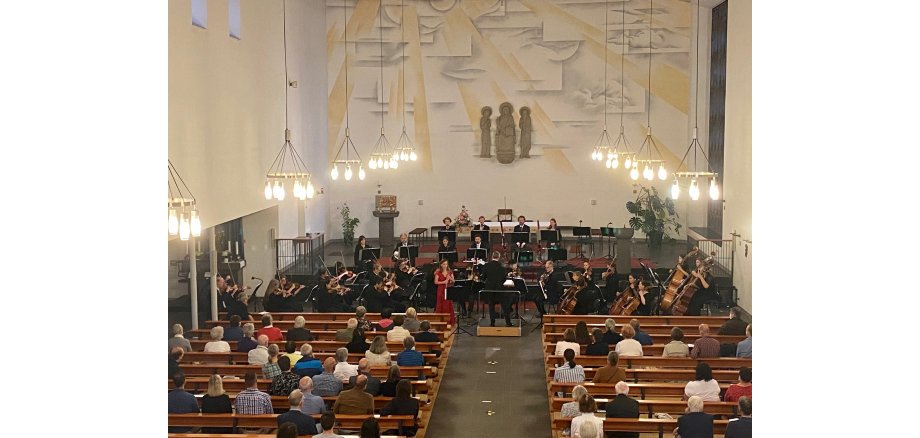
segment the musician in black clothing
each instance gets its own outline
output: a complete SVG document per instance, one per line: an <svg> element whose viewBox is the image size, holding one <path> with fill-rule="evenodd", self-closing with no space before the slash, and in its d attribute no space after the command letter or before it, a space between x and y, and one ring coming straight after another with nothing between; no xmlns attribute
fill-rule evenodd
<svg viewBox="0 0 920 438"><path fill-rule="evenodd" d="M343 297L336 288L337 279L334 277L330 277L325 284L322 284L318 293L316 305L319 312L348 312L352 310L346 305Z"/></svg>
<svg viewBox="0 0 920 438"><path fill-rule="evenodd" d="M363 249L368 248L366 241L366 237L363 235L359 236L357 244L354 250L354 266L356 272L360 272L366 270L365 264L361 258L361 254Z"/></svg>
<svg viewBox="0 0 920 438"><path fill-rule="evenodd" d="M578 271L573 271L573 282L577 292L575 293L576 303L574 308L571 314L578 315L586 315L595 311L595 301L598 297L597 289L590 288L584 276Z"/></svg>
<svg viewBox="0 0 920 438"><path fill-rule="evenodd" d="M492 260L483 267L483 274L485 285L484 290L505 290L504 283L507 278L507 269L501 265L499 261L500 255L498 251L492 252ZM506 296L510 294L498 293L490 293L488 298L489 302L488 307L489 307L490 325L494 328L496 315L494 307L497 302L501 304L502 310L505 316L506 325L509 327L513 325L510 318L510 305Z"/></svg>
<svg viewBox="0 0 920 438"><path fill-rule="evenodd" d="M552 304L557 304L560 298L562 287L560 283L564 277L563 273L554 269L555 263L552 261L547 261L545 264L546 271L541 278L546 295L545 299L542 294L538 294L536 301L537 309L541 316L547 313L543 303L548 302Z"/></svg>
<svg viewBox="0 0 920 438"><path fill-rule="evenodd" d="M400 241L394 249L393 254L393 261L396 262L399 260L400 256L399 251L401 247L406 247L410 246L408 239L408 235L405 233L400 234ZM410 266L415 266L415 261L410 251L409 257L410 255L410 261L409 259Z"/></svg>
<svg viewBox="0 0 920 438"><path fill-rule="evenodd" d="M456 227L453 223L452 225L452 220L450 217L446 217L441 221L444 225L444 230L447 231L456 231Z"/></svg>
<svg viewBox="0 0 920 438"><path fill-rule="evenodd" d="M470 248L475 249L488 249L488 248L487 244L482 242L481 237L478 235L474 237L474 242L471 244Z"/></svg>
<svg viewBox="0 0 920 438"><path fill-rule="evenodd" d="M490 228L489 226L485 224L485 217L480 215L479 219L479 223L475 224L472 229L472 230L477 231L485 230L489 230Z"/></svg>
<svg viewBox="0 0 920 438"><path fill-rule="evenodd" d="M530 227L525 224L525 218L523 215L518 217L518 225L515 226L513 230L515 232L525 232L530 233ZM516 245L519 250L527 250L527 243L523 242L517 242Z"/></svg>
<svg viewBox="0 0 920 438"><path fill-rule="evenodd" d="M454 243L449 241L449 240L446 236L441 240L441 244L439 245L438 252L451 252L456 251L456 247Z"/></svg>
<svg viewBox="0 0 920 438"><path fill-rule="evenodd" d="M712 275L709 273L711 264L698 257L695 261L696 269L691 271L688 281L695 281L699 288L692 297L689 304L685 315L690 316L699 316L701 311L702 305L708 301L717 298L714 287Z"/></svg>

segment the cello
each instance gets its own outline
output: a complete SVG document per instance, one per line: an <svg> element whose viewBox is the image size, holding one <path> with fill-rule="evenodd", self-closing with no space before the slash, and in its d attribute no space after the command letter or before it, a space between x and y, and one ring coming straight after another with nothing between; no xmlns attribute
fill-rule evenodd
<svg viewBox="0 0 920 438"><path fill-rule="evenodd" d="M609 314L614 315L619 315L628 316L635 312L635 311L641 303L636 290L633 288L636 284L636 279L630 275L633 280L619 295L612 306L610 307Z"/></svg>
<svg viewBox="0 0 920 438"><path fill-rule="evenodd" d="M701 276L695 276L687 282L675 300L671 310L671 314L677 316L683 316L687 311L690 303L696 292L702 288L700 277L704 277L710 270L714 261L713 256L706 260L696 259L700 264L696 272Z"/></svg>
<svg viewBox="0 0 920 438"><path fill-rule="evenodd" d="M669 310L672 306L679 291L689 276L688 272L684 269L683 265L686 260L691 257L695 257L700 250L696 246L685 255L678 258L678 263L666 282L667 286L663 295L660 301L660 308L663 312Z"/></svg>

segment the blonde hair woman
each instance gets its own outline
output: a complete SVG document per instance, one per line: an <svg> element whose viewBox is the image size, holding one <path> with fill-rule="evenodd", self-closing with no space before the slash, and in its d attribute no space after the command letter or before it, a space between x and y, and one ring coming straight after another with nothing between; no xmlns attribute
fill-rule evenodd
<svg viewBox="0 0 920 438"><path fill-rule="evenodd" d="M232 406L229 396L224 391L221 377L216 374L212 374L209 379L207 393L201 398L201 413L232 413ZM232 428L203 428L201 433L232 433Z"/></svg>
<svg viewBox="0 0 920 438"><path fill-rule="evenodd" d="M365 356L368 360L370 366L390 366L392 363L390 353L387 349L385 338L379 335L374 338L374 339L369 348L365 353Z"/></svg>

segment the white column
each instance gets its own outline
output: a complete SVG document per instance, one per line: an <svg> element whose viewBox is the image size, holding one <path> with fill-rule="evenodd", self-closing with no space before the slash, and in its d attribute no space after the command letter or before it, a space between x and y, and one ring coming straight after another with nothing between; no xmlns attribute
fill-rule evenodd
<svg viewBox="0 0 920 438"><path fill-rule="evenodd" d="M216 248L216 239L215 228L212 226L210 234L210 241L209 245L210 251L210 268L211 276L210 280L211 284L210 286L211 296L211 320L218 320L218 309L217 304L218 300L217 295L218 295L216 278L219 275L218 270L218 256Z"/></svg>
<svg viewBox="0 0 920 438"><path fill-rule="evenodd" d="M188 250L190 262L190 283L191 315L192 330L198 329L199 325L198 317L197 280L197 244L196 239L193 235L188 242Z"/></svg>

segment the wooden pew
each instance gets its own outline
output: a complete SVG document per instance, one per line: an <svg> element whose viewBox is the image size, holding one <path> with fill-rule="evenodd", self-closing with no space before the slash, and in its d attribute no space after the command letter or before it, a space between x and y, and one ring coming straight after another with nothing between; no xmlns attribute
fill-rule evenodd
<svg viewBox="0 0 920 438"><path fill-rule="evenodd" d="M653 356L631 357L620 356L618 366L626 368L659 367L688 368L694 369L699 361L706 362L713 369L730 369L737 370L744 366L751 367L752 359L748 358L704 358L700 359ZM585 367L600 367L606 365L606 356L578 356L575 362ZM547 355L545 363L549 366L556 366L565 362L563 356Z"/></svg>
<svg viewBox="0 0 920 438"><path fill-rule="evenodd" d="M208 377L190 377L186 379L185 390L191 393L206 393L208 386ZM224 390L229 393L237 393L246 389L246 385L243 379L230 379L223 379ZM416 393L428 393L431 381L426 380L410 380ZM257 379L257 387L263 391L267 391L272 381L271 379ZM168 389L174 388L171 379L168 382Z"/></svg>
<svg viewBox="0 0 920 438"><path fill-rule="evenodd" d="M307 321L305 327L311 330L334 330L347 328L347 320L321 320ZM283 330L288 330L294 327L294 321L273 321L273 326ZM205 327L209 329L215 326L221 326L225 327L229 326L229 321L209 320L205 322ZM437 331L443 331L447 330L447 322L443 321L432 321L431 328ZM261 321L248 321L253 323L257 331L262 326ZM378 333L385 333L385 331L380 331ZM244 325L247 321L244 321Z"/></svg>
<svg viewBox="0 0 920 438"><path fill-rule="evenodd" d="M262 366L258 365L238 365L216 364L192 364L182 363L180 366L186 376L209 376L213 374L217 374L223 376L229 375L244 376L247 371L253 371L258 375L262 373ZM422 376L426 378L433 378L437 376L437 367L429 366L401 366L400 371L402 376ZM386 377L389 370L389 367L371 367L371 375L375 377Z"/></svg>
<svg viewBox="0 0 920 438"><path fill-rule="evenodd" d="M334 352L339 348L345 347L347 343L339 341L296 341L296 346L299 351L303 344L308 343L312 346L314 352ZM415 345L415 350L424 353L443 350L441 342L417 342ZM386 342L387 350L391 352L402 352L404 348L403 342ZM189 341L194 351L202 351L209 340L197 340L193 339ZM285 352L285 347L286 341L270 341L270 344L277 344L281 352ZM237 348L237 341L229 341L228 343L233 351Z"/></svg>
<svg viewBox="0 0 920 438"><path fill-rule="evenodd" d="M612 418L605 418L603 422L605 432L610 432L614 431L623 432L657 433L660 438L664 438L665 434L672 436L672 432L677 426L677 419L654 419L642 418L634 419ZM554 414L553 419L553 429L560 432L571 425L571 419L562 417L558 414ZM714 420L714 434L719 435L724 435L728 420Z"/></svg>
<svg viewBox="0 0 920 438"><path fill-rule="evenodd" d="M721 343L738 343L746 339L746 335L709 335ZM670 329L665 333L648 333L655 344L666 344L671 342ZM544 332L543 342L555 343L563 340L563 333L559 332ZM683 342L690 344L700 337L696 329L694 330L695 335L689 335L685 330Z"/></svg>
<svg viewBox="0 0 920 438"><path fill-rule="evenodd" d="M654 369L625 369L627 379L627 383L632 382L677 381L681 381L685 382L694 380L695 376L695 369L663 368L656 368ZM738 371L729 369L720 369L718 370L713 370L713 377L716 381L723 382L735 382L738 378ZM597 368L584 368L586 380L591 380L594 378ZM555 374L555 368L548 368L548 379L553 379Z"/></svg>
<svg viewBox="0 0 920 438"><path fill-rule="evenodd" d="M211 427L223 427L242 428L277 428L277 414L246 415L236 414L168 414L168 426ZM382 430L399 428L401 426L411 426L415 424L416 419L409 415L374 416L366 415L337 415L335 420L340 428L359 429L364 420L372 417L377 419ZM318 423L321 415L312 415Z"/></svg>
<svg viewBox="0 0 920 438"><path fill-rule="evenodd" d="M644 356L662 356L664 349L664 344L654 344L652 345L643 345L642 348ZM544 343L544 355L550 355L554 353L556 348L556 343ZM586 346L582 345L580 347L579 357L585 356ZM609 351L615 351L615 345L610 345ZM606 358L606 354L603 356L593 356L596 357L601 357ZM195 344L193 342L193 349Z"/></svg>
<svg viewBox="0 0 920 438"><path fill-rule="evenodd" d="M637 319L643 328L646 324L669 325L692 325L697 326L702 323L709 324L711 328L714 326L720 326L730 318L726 316L633 316L611 315L570 315L548 314L543 317L544 323L566 323L575 324L580 321L584 321L589 324L599 324L603 325L607 318L613 318L618 326L628 322L632 319Z"/></svg>
<svg viewBox="0 0 920 438"><path fill-rule="evenodd" d="M225 353L221 353L193 351L185 353L180 363L206 363L210 364L214 363L219 364L248 364L248 353L233 352ZM436 366L438 363L438 357L433 353L422 353L426 364ZM360 359L365 357L365 354L350 353L348 357L348 363L356 364ZM322 361L329 357L334 357L334 352L314 352L314 357ZM396 353L391 353L391 358L395 364L396 357Z"/></svg>
<svg viewBox="0 0 920 438"><path fill-rule="evenodd" d="M635 398L640 399L644 399L658 397L674 397L678 398L683 397L686 383L654 382L647 382L643 383L630 383L630 395ZM551 393L562 392L566 394L570 394L575 385L583 385L591 395L595 396L599 395L616 396L615 384L604 384L588 382L581 383L563 382L549 382L549 389ZM719 385L723 393L730 385L730 383L720 383Z"/></svg>
<svg viewBox="0 0 920 438"><path fill-rule="evenodd" d="M315 339L320 340L335 341L336 330L311 330L311 335L313 335ZM210 338L209 329L197 329L197 330L186 331L186 337L193 340L194 338L206 340ZM386 337L386 332L380 332L368 331L364 333L365 338L369 341L373 340L377 336L382 336ZM439 332L430 332L438 336L439 341L445 341L445 332L441 331ZM287 330L282 330L282 334L287 340ZM416 336L419 332L411 332L412 336ZM670 337L664 342L670 342ZM560 334L559 339L562 339ZM306 342L304 341L296 341L299 342Z"/></svg>
<svg viewBox="0 0 920 438"><path fill-rule="evenodd" d="M337 312L333 313L311 312L267 312L272 315L273 320L292 321L298 316L302 316L306 321L327 321L346 320L355 317L355 312L349 313ZM431 322L447 322L450 318L450 314L446 313L418 313L416 318L420 321L427 320ZM365 313L365 319L372 321L379 321L382 317L380 313L373 312ZM223 321L228 321L227 312L222 311L218 313L218 318ZM250 312L250 315L258 321L260 320L261 314L257 312ZM405 313L392 313L393 316L400 315L405 316Z"/></svg>
<svg viewBox="0 0 920 438"><path fill-rule="evenodd" d="M650 334L664 334L669 335L673 327L679 327L684 333L686 339L699 337L698 325L643 325L639 328L644 332ZM543 333L563 333L566 329L570 328L574 330L576 324L572 323L544 323ZM602 324L589 323L587 326L589 334L596 328L606 331L606 327ZM710 329L711 333L717 333L720 326L716 326L710 325ZM618 324L616 329L619 333L622 328L622 324Z"/></svg>
<svg viewBox="0 0 920 438"><path fill-rule="evenodd" d="M271 396L272 405L275 412L280 413L287 412L290 408L289 402L287 396ZM376 396L374 399L375 410L378 411L387 405L394 397ZM324 402L330 411L338 397L333 396L329 397L323 397ZM420 397L416 397L420 402L420 410L429 407L427 403L427 397L423 395ZM232 403L234 403L238 393L227 393ZM203 394L200 394L195 397L201 406Z"/></svg>
<svg viewBox="0 0 920 438"><path fill-rule="evenodd" d="M687 402L683 400L667 399L650 399L646 400L638 400L641 413L651 419L654 413L664 413L682 415L686 410L687 406ZM735 402L704 402L704 412L715 415L738 416L738 404ZM551 404L553 413L560 413L563 404L574 401L572 398L566 398L552 397ZM599 410L603 410L607 403L614 399L612 398L602 398L594 398Z"/></svg>

